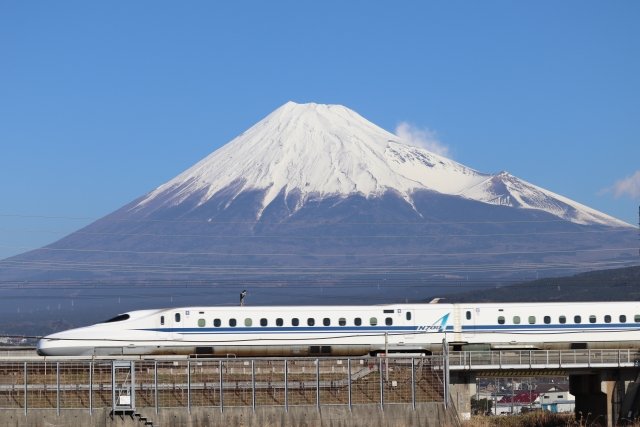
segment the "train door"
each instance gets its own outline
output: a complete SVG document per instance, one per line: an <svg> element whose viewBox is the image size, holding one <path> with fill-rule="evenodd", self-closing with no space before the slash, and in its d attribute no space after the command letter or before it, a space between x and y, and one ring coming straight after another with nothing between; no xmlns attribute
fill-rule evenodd
<svg viewBox="0 0 640 427"><path fill-rule="evenodd" d="M184 314L178 311L174 311L172 315L170 320L171 326L171 336L172 340L183 340L183 336L181 332L180 332L184 325L185 320L183 315Z"/></svg>
<svg viewBox="0 0 640 427"><path fill-rule="evenodd" d="M472 307L463 307L460 320L461 322L463 337L466 338L471 338L475 337L477 323L477 318L479 313L479 309Z"/></svg>
<svg viewBox="0 0 640 427"><path fill-rule="evenodd" d="M404 325L404 330L409 332L404 335L405 342L407 340L415 340L417 334L414 332L415 320L415 316L414 309L410 308L406 308L404 309L398 309L397 311L398 325Z"/></svg>

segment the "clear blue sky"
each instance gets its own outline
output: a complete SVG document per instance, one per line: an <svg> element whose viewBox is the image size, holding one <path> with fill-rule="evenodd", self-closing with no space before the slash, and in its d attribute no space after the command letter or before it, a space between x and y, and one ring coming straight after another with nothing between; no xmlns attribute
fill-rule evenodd
<svg viewBox="0 0 640 427"><path fill-rule="evenodd" d="M640 190L640 1L565 1L401 2L341 1L190 1L32 2L4 0L0 8L0 258L42 246L114 210L163 183L237 135L286 101L344 104L387 130L394 131L401 122L435 137L453 159L482 172L504 171L636 225Z"/></svg>

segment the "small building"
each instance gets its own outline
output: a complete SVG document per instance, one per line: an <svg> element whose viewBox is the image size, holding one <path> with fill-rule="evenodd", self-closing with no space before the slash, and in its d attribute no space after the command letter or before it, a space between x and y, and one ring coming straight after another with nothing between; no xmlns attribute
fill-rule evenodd
<svg viewBox="0 0 640 427"><path fill-rule="evenodd" d="M575 397L570 393L567 385L561 384L539 384L535 392L539 394L538 405L544 410L555 413L570 412L574 411L575 407Z"/></svg>
<svg viewBox="0 0 640 427"><path fill-rule="evenodd" d="M494 412L496 415L507 414L517 414L523 412L523 408L527 410L541 407L537 401L539 394L533 391L520 391L512 395L504 395L497 401Z"/></svg>

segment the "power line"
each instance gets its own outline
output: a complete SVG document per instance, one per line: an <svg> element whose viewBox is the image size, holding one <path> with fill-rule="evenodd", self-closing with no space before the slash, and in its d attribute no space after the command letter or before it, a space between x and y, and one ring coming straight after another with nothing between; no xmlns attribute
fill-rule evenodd
<svg viewBox="0 0 640 427"><path fill-rule="evenodd" d="M129 218L112 218L108 216L102 217L58 216L25 214L5 213L0 213L0 217L28 219L52 219L102 221L104 222L161 223L197 223L209 225L226 224L250 224L273 225L281 225L280 221L271 221L260 219L239 221L241 220L218 220L213 218L207 219L161 219L143 218L139 219ZM341 221L338 225L355 225L359 224L366 225L376 224L381 225L391 225L414 224L424 226L453 225L460 224L515 224L534 223L532 224L565 223L569 220L557 218L557 219L523 220L504 221L506 220L486 221L435 221L431 222L421 221ZM289 224L331 225L334 226L336 222L325 220L292 220Z"/></svg>
<svg viewBox="0 0 640 427"><path fill-rule="evenodd" d="M565 235L598 234L630 233L628 229L616 229L598 230L586 230L562 231L506 233L484 233L480 234L474 233L453 234L449 233L405 234L356 235L358 234L348 235L342 234L338 236L316 235L309 235L301 236L282 234L226 235L187 234L143 233L104 232L76 231L71 233L77 235L102 236L152 237L161 237L199 239L276 239L307 240L311 239L326 240L369 239L398 239L402 238L417 239L429 237L449 238L452 237L466 237L470 238L483 237L512 237L538 235ZM41 233L54 234L70 234L69 231L59 230L41 230L8 228L0 228L0 231L11 232ZM20 249L20 247L13 247Z"/></svg>

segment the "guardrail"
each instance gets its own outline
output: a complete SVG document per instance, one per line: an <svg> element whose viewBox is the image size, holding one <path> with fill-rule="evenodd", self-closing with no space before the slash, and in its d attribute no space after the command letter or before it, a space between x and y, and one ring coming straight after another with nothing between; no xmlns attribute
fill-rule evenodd
<svg viewBox="0 0 640 427"><path fill-rule="evenodd" d="M131 372L121 372L122 361L97 359L73 360L0 361L0 409L23 409L25 414L31 409L51 409L59 412L65 409L87 409L90 413L93 409L114 407L117 397L123 394L135 396L135 406L150 408L173 408L212 407L221 410L231 407L281 406L286 410L291 406L313 406L342 405L350 407L365 404L372 405L407 404L415 407L416 403L445 402L444 359L442 355L425 357L334 359L214 359L130 360Z"/></svg>
<svg viewBox="0 0 640 427"><path fill-rule="evenodd" d="M609 368L640 367L640 354L638 350L624 349L626 350L550 350L490 351L452 352L449 355L449 370L485 370L508 369L565 369L588 368Z"/></svg>

